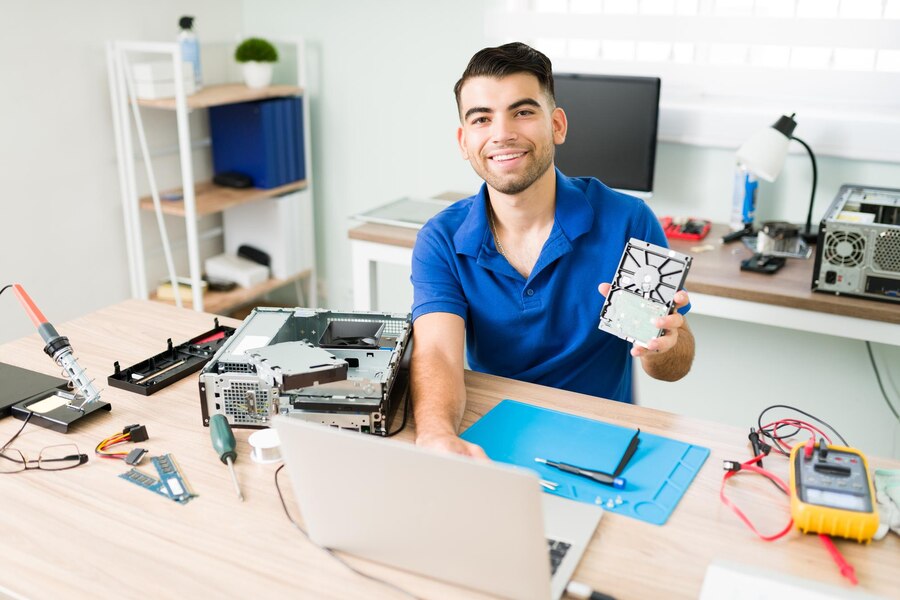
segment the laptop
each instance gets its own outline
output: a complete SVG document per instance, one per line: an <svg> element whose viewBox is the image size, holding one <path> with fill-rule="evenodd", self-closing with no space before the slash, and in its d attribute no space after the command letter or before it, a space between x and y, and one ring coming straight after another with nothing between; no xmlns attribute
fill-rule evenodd
<svg viewBox="0 0 900 600"><path fill-rule="evenodd" d="M280 437L283 457L309 537L318 545L488 593L510 598L552 600L560 598L602 516L602 508L542 493L538 476L531 470L419 448L413 445L282 416L274 416L272 422Z"/></svg>
<svg viewBox="0 0 900 600"><path fill-rule="evenodd" d="M379 206L359 214L354 215L354 218L362 221L396 226L417 229L421 229L428 220L452 204L451 200L415 198L401 198L385 205Z"/></svg>

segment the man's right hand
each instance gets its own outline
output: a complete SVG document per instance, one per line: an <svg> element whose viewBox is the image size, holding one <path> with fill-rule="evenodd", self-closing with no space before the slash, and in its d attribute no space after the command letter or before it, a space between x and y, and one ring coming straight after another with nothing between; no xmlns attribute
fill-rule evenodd
<svg viewBox="0 0 900 600"><path fill-rule="evenodd" d="M445 452L482 459L489 460L488 456L480 446L463 440L456 435L448 434L429 435L425 434L417 437L416 441L416 445L420 447L433 449Z"/></svg>

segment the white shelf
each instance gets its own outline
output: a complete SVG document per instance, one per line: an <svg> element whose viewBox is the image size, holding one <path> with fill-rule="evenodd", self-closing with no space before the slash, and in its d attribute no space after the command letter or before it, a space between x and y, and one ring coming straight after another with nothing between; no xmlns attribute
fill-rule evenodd
<svg viewBox="0 0 900 600"><path fill-rule="evenodd" d="M181 52L178 44L131 41L108 42L107 49L110 89L131 281L132 297L150 299L142 231L141 215L150 211L156 214L168 272L174 275L174 261L163 215L183 216L187 243L187 255L192 292L191 301L183 303L198 311L225 312L284 285L304 279L309 281L307 303L317 307L315 266L283 279L274 278L251 288L222 293L203 294L201 284L201 258L199 250L198 219L202 216L220 213L231 207L276 197L291 192L303 194L311 208L312 202L309 102L303 88L304 76L303 41L298 39L278 43L290 54L296 54L296 85L272 85L262 89L251 89L240 83L208 85L191 95L186 95L181 84ZM308 178L271 189L236 189L217 186L209 182L198 182L194 179L188 112L209 107L286 96L302 97L305 170ZM159 189L148 150L147 136L141 115L141 108L174 111L181 171L181 187L170 192L181 196L181 200L159 200L158 206L152 196ZM132 58L147 60L149 55L158 60L171 60L174 68L175 97L150 100L134 98L128 75ZM312 218L296 222L296 235L289 236L292 244L312 240L314 235ZM138 199L136 170L142 167L150 184L151 195ZM135 154L135 140L144 161L130 160Z"/></svg>

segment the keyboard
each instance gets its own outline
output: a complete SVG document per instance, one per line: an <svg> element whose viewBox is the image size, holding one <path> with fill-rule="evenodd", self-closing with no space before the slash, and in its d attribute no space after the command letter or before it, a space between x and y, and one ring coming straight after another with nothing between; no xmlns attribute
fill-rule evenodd
<svg viewBox="0 0 900 600"><path fill-rule="evenodd" d="M548 548L550 556L551 570L551 575L554 575L571 545L565 542L554 540L547 537Z"/></svg>

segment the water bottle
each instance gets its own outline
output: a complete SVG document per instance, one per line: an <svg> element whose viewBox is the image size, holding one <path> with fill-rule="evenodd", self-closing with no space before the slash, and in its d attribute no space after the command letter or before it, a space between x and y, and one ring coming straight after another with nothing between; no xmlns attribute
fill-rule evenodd
<svg viewBox="0 0 900 600"><path fill-rule="evenodd" d="M743 230L752 225L755 216L756 196L758 185L758 180L744 165L738 164L735 171L731 218L730 223L733 230Z"/></svg>
<svg viewBox="0 0 900 600"><path fill-rule="evenodd" d="M201 87L201 74L199 44L196 36L193 31L194 16L184 16L180 18L179 23L181 30L178 36L178 41L181 47L182 61L192 63L196 90Z"/></svg>

